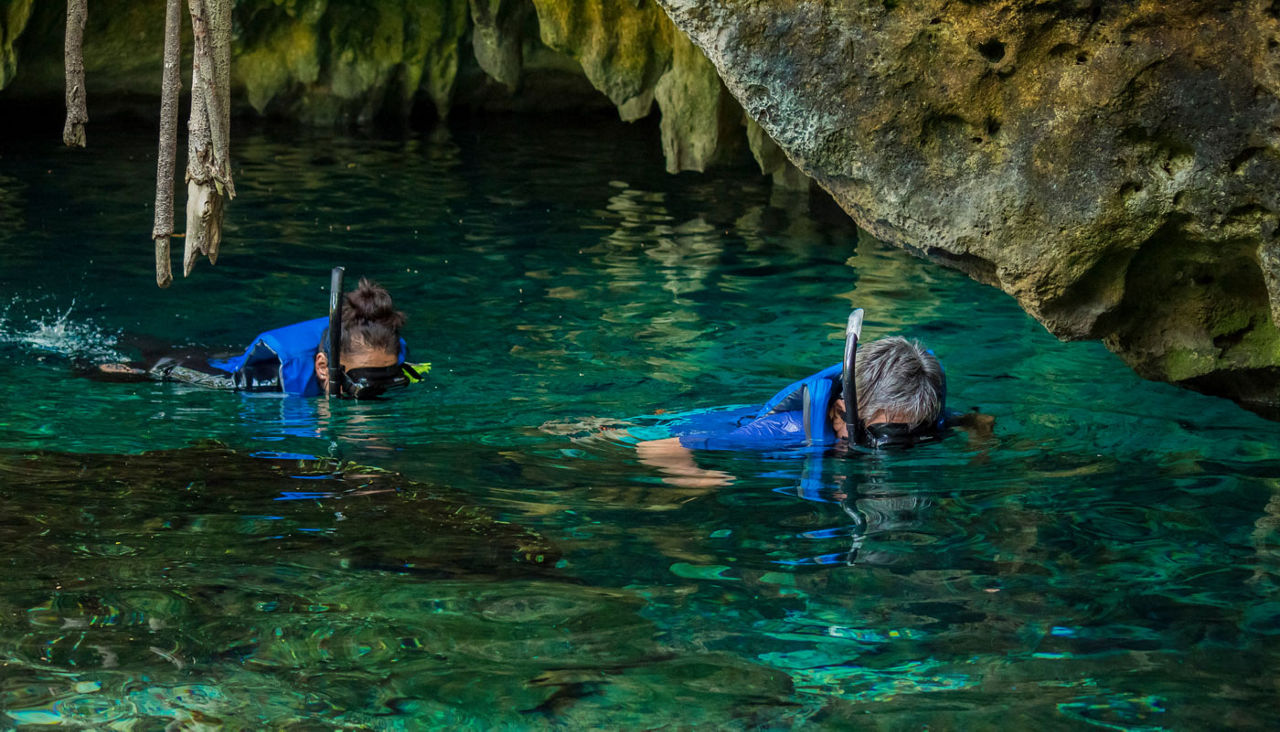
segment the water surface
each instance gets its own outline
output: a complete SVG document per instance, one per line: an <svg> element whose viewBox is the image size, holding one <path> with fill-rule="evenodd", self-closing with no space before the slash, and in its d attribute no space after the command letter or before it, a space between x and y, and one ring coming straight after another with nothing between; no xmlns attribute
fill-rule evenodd
<svg viewBox="0 0 1280 732"><path fill-rule="evenodd" d="M153 286L150 232L155 147L149 130L99 129L88 151L61 150L55 137L4 141L0 154L0 498L0 702L5 725L79 724L414 729L430 723L467 727L837 726L1179 729L1265 725L1277 705L1280 557L1279 427L1223 401L1140 380L1097 343L1059 343L1001 293L873 241L824 200L776 193L746 165L706 175L666 176L652 127L518 122L391 139L242 130L234 148L237 190L221 260L162 292ZM692 487L636 460L633 435L658 435L671 412L762 401L781 385L839 359L844 316L853 305L867 309L867 337L901 333L927 341L948 368L951 405L995 415L995 436L854 458L719 453L698 458L724 485ZM108 385L74 376L75 366L174 346L233 351L260 330L324 314L328 269L337 264L386 284L406 312L413 359L434 362L428 387L369 405L209 393L172 384ZM442 504L538 537L542 562L515 555L483 532L440 534ZM357 463L400 474L368 478Z"/></svg>

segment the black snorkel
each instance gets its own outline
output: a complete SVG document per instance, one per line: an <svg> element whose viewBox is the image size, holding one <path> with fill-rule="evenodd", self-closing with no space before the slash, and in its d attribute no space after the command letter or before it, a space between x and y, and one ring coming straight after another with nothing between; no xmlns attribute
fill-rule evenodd
<svg viewBox="0 0 1280 732"><path fill-rule="evenodd" d="M858 413L857 404L856 365L857 352L864 316L864 309L858 308L850 314L847 325L845 347L842 368L842 398L844 402L843 418L848 428L848 444L850 451L856 446L875 449L889 447L908 448L920 443L938 439L942 434L941 423L936 421L916 426L902 423L878 423L867 426ZM945 408L945 374L941 396Z"/></svg>
<svg viewBox="0 0 1280 732"><path fill-rule="evenodd" d="M331 275L329 313L329 325L327 330L328 346L328 360L326 397L342 394L343 374L340 362L341 344L343 290L345 270L342 266L332 268Z"/></svg>
<svg viewBox="0 0 1280 732"><path fill-rule="evenodd" d="M864 444L866 440L866 431L857 409L857 392L855 374L857 348L860 337L864 315L863 309L857 307L849 316L846 328L846 336L842 368L842 397L844 404L843 418L849 431L848 442L850 446Z"/></svg>
<svg viewBox="0 0 1280 732"><path fill-rule="evenodd" d="M330 303L328 326L321 335L319 348L328 357L326 398L333 396L360 399L376 399L391 390L401 389L424 380L424 375L430 371L431 363L410 364L400 360L388 366L344 368L341 363L343 329L342 320L345 297L343 292L345 268L339 265L331 270ZM402 339L400 345L400 359L404 357L405 347Z"/></svg>

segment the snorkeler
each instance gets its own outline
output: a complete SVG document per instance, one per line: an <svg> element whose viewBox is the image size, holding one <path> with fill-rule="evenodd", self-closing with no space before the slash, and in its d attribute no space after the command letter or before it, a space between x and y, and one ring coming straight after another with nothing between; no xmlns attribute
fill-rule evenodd
<svg viewBox="0 0 1280 732"><path fill-rule="evenodd" d="M406 364L407 346L399 334L407 316L394 308L390 294L382 287L362 277L356 290L342 294L343 268L335 268L331 284L330 315L268 331L258 335L241 355L223 358L194 355L166 356L151 364L102 364L93 375L98 379L114 381L157 381L180 382L208 388L250 392L280 392L302 396L334 395L365 399L420 381L431 364Z"/></svg>
<svg viewBox="0 0 1280 732"><path fill-rule="evenodd" d="M674 459L682 464L689 450L776 450L806 447L826 448L842 444L868 447L909 446L938 439L952 426L990 427L990 423L973 418L986 416L947 413L945 372L936 357L919 343L899 337L882 338L859 350L863 311L859 308L851 314L846 332L845 360L786 387L760 408L727 415L738 420L710 429L697 429L706 420L696 420L684 434L665 439L642 442L636 445L642 459L664 465Z"/></svg>

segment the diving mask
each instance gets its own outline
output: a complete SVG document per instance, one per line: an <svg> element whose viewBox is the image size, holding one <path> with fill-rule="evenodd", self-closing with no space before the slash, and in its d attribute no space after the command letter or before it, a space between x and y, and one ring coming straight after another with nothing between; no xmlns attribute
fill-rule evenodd
<svg viewBox="0 0 1280 732"><path fill-rule="evenodd" d="M906 448L925 442L939 439L940 433L936 425L928 424L916 427L903 423L878 423L864 426L864 439L860 444L866 447L875 448L895 447Z"/></svg>
<svg viewBox="0 0 1280 732"><path fill-rule="evenodd" d="M391 390L402 389L423 379L421 373L412 365L402 362L390 366L340 369L341 387L341 394L350 398L361 399L376 398Z"/></svg>

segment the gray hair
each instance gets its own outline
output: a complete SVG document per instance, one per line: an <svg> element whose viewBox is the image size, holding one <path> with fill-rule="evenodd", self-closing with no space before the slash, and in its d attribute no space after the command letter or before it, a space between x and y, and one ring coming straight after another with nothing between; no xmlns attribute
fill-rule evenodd
<svg viewBox="0 0 1280 732"><path fill-rule="evenodd" d="M857 406L859 415L865 420L881 412L892 422L906 423L915 428L936 422L943 405L945 383L943 371L937 359L918 342L899 337L886 337L859 348L856 363Z"/></svg>

